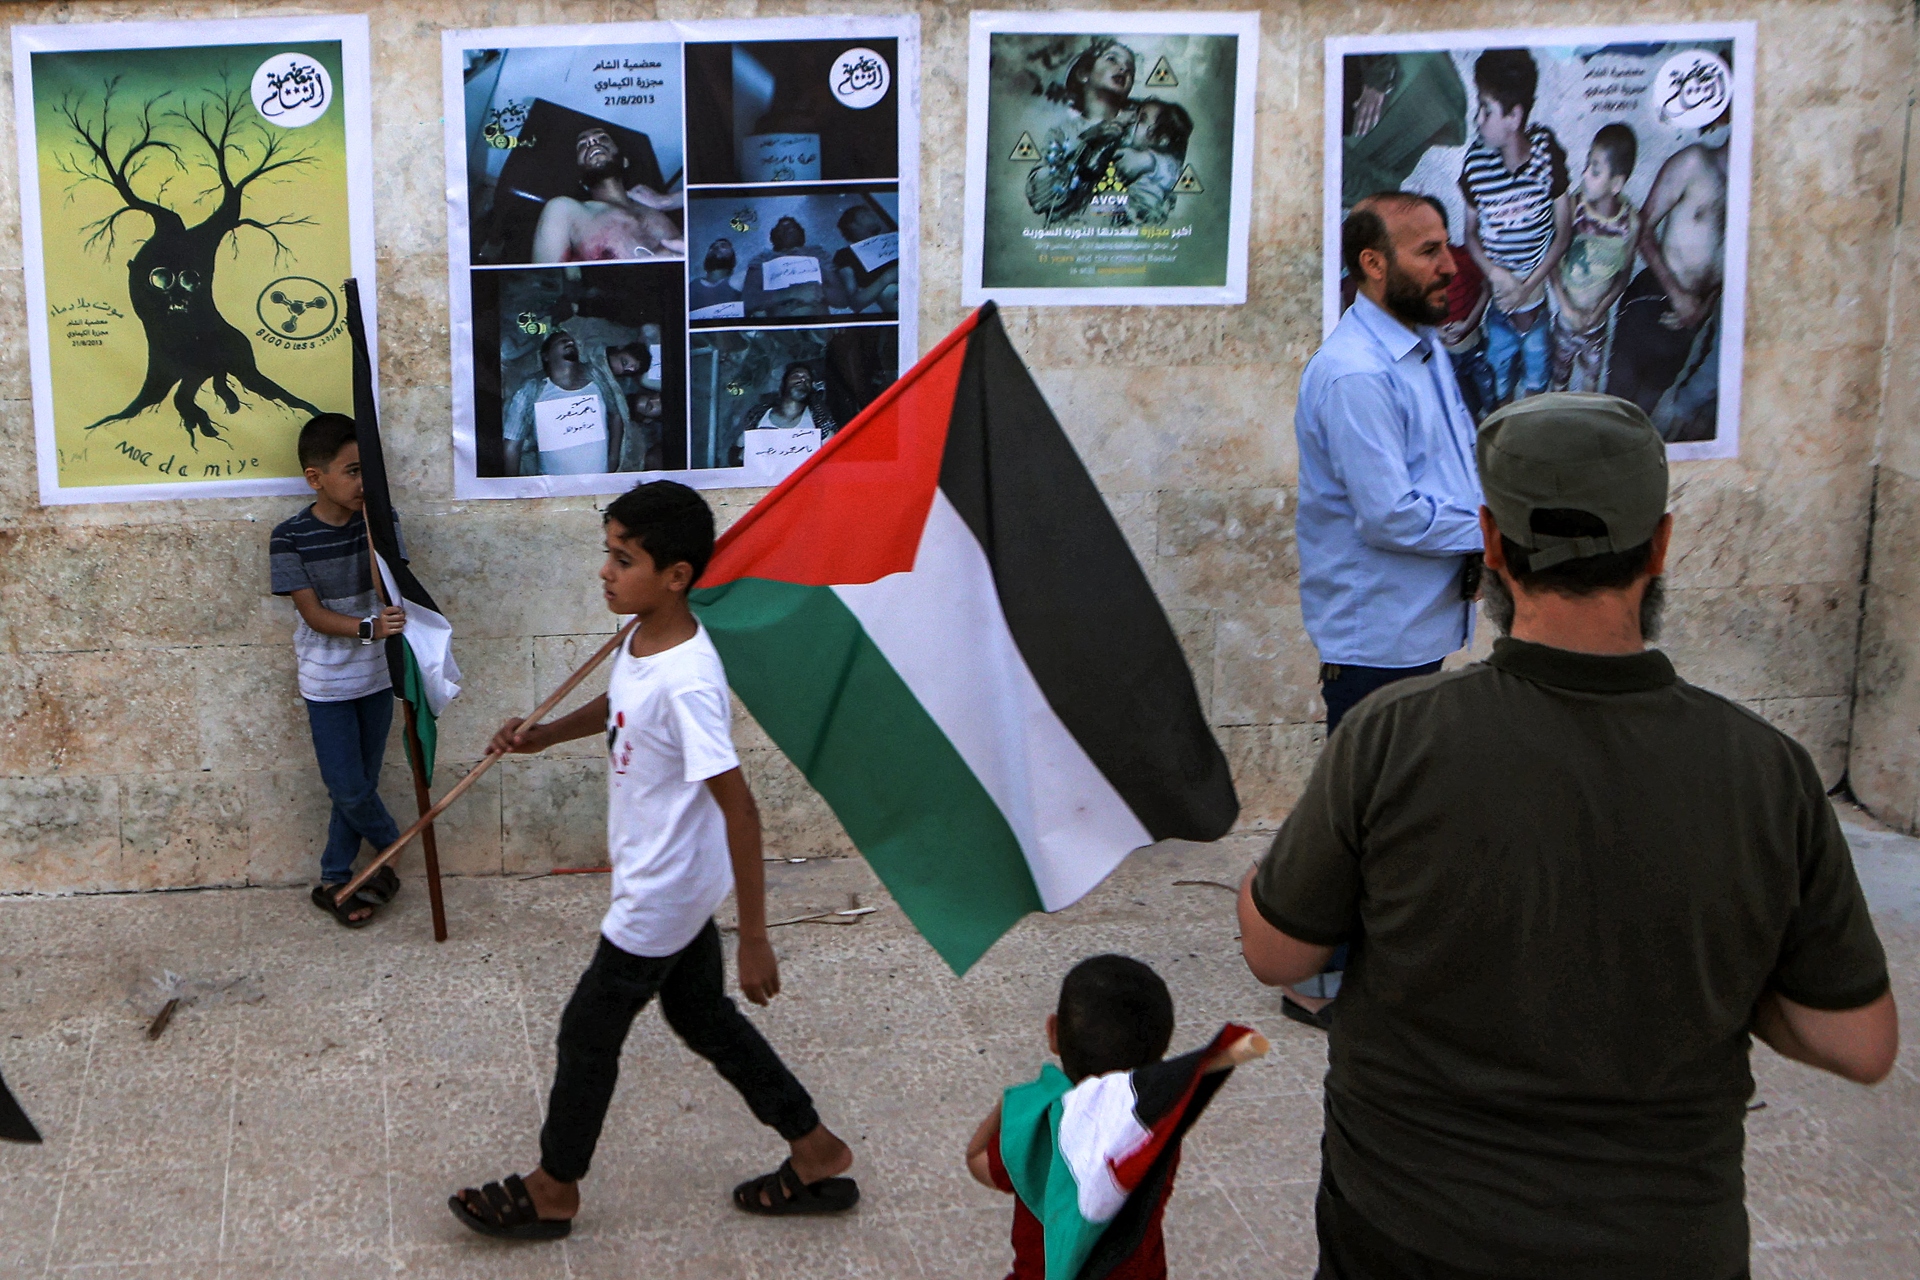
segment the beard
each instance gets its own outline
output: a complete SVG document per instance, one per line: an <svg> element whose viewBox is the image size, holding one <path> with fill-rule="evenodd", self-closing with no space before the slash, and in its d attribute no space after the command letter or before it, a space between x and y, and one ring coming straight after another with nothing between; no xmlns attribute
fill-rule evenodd
<svg viewBox="0 0 1920 1280"><path fill-rule="evenodd" d="M617 153L610 153L606 160L596 164L582 163L579 167L580 182L589 189L606 179L611 178L624 184L625 160Z"/></svg>
<svg viewBox="0 0 1920 1280"><path fill-rule="evenodd" d="M1386 309L1398 319L1408 324L1433 325L1444 323L1449 312L1443 289L1437 300L1397 267L1397 262L1389 261L1385 284L1384 298Z"/></svg>
<svg viewBox="0 0 1920 1280"><path fill-rule="evenodd" d="M1489 621L1503 635L1510 635L1516 611L1515 601L1504 574L1489 568L1482 577L1483 609ZM1665 590L1663 577L1653 577L1647 583L1640 606L1639 625L1643 641L1650 644L1658 639L1663 619Z"/></svg>

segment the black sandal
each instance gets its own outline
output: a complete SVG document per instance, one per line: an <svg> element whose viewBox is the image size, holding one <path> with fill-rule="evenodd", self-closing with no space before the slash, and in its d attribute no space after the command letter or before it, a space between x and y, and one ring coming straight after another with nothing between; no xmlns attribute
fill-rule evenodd
<svg viewBox="0 0 1920 1280"><path fill-rule="evenodd" d="M540 1218L521 1176L509 1175L501 1182L490 1182L478 1189L468 1188L448 1199L449 1206L456 1218L473 1231L496 1238L537 1241L560 1239L570 1234L572 1220Z"/></svg>
<svg viewBox="0 0 1920 1280"><path fill-rule="evenodd" d="M381 906L391 903L400 890L401 882L391 865L381 867L366 880L358 892L368 895Z"/></svg>
<svg viewBox="0 0 1920 1280"><path fill-rule="evenodd" d="M766 1216L837 1213L852 1209L860 1199L856 1180L844 1177L827 1177L810 1184L802 1183L789 1158L774 1172L740 1183L733 1191L734 1204L743 1211Z"/></svg>
<svg viewBox="0 0 1920 1280"><path fill-rule="evenodd" d="M327 912L342 926L351 929L363 928L374 920L381 903L363 889L350 896L345 903L336 903L335 896L342 885L319 884L312 889L311 899L314 905ZM357 908L368 909L368 915L359 919L353 919L350 913Z"/></svg>

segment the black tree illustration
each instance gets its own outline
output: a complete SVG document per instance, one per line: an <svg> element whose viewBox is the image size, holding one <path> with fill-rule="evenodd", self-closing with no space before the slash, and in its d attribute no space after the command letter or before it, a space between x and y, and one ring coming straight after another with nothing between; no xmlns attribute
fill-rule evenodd
<svg viewBox="0 0 1920 1280"><path fill-rule="evenodd" d="M118 76L106 81L97 115L77 97L64 98L57 109L81 147L59 158L60 168L75 178L70 190L92 181L109 185L122 206L85 227L87 250L99 246L111 258L119 219L131 213L150 218L151 232L128 260L130 302L145 331L149 360L143 386L125 408L88 426L129 419L164 400L169 393L195 450L198 435L218 440L222 431L195 399L209 381L228 414L239 413L240 399L235 387L315 415L321 411L259 372L250 338L219 314L213 288L217 250L241 229L257 230L272 239L276 264L288 251L276 229L316 225L311 218L288 216L264 222L244 214L249 187L314 162L312 155L257 119L247 94L227 81L192 105L161 110L170 92L147 100L123 122L114 118ZM190 171L181 146L197 151L192 166L218 178L200 194L219 199L214 211L193 227L164 200L172 175L160 179L149 198L135 190L153 160L170 159L177 173ZM179 144L158 135L168 121L184 131Z"/></svg>

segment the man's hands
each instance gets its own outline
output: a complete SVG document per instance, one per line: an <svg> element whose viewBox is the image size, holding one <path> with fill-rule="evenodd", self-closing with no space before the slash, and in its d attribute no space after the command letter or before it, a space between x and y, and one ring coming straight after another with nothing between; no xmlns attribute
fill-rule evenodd
<svg viewBox="0 0 1920 1280"><path fill-rule="evenodd" d="M404 630L406 623L405 609L395 606L384 607L376 616L372 630L374 640L381 640L401 634Z"/></svg>
<svg viewBox="0 0 1920 1280"><path fill-rule="evenodd" d="M766 1006L781 989L776 956L766 936L750 937L743 932L738 943L738 975L742 993L755 1005Z"/></svg>

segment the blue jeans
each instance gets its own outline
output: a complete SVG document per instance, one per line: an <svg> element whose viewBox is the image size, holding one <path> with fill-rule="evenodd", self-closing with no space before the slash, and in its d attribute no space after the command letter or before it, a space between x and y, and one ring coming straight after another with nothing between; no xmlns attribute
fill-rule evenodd
<svg viewBox="0 0 1920 1280"><path fill-rule="evenodd" d="M335 885L349 880L362 838L379 851L398 839L398 827L378 794L379 777L392 718L394 697L389 690L342 702L306 702L318 764L332 804L327 843L321 859L321 882Z"/></svg>
<svg viewBox="0 0 1920 1280"><path fill-rule="evenodd" d="M1547 391L1549 383L1551 346L1549 316L1542 304L1533 313L1537 318L1532 328L1524 332L1515 328L1509 315L1491 306L1486 309L1483 327L1487 341L1487 354L1494 373L1497 396L1501 403ZM1514 366L1517 360L1521 366L1521 381L1517 392L1514 387Z"/></svg>
<svg viewBox="0 0 1920 1280"><path fill-rule="evenodd" d="M1499 405L1496 380L1491 366L1488 362L1488 343L1483 339L1462 353L1448 353L1462 398L1474 422L1478 424Z"/></svg>

